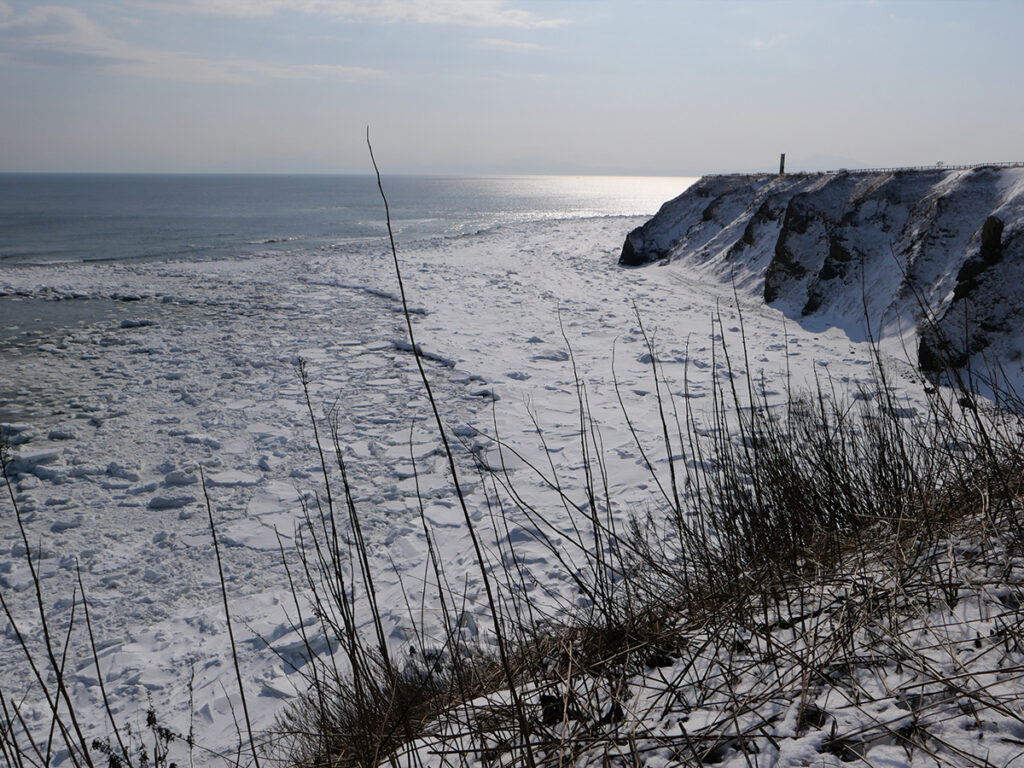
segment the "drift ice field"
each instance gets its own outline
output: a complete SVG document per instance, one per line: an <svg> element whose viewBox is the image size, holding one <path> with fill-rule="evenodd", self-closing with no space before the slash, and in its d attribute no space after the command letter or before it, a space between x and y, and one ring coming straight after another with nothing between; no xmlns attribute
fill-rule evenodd
<svg viewBox="0 0 1024 768"><path fill-rule="evenodd" d="M218 751L236 742L233 709L238 703L201 476L204 480L220 539L243 676L258 730L271 729L282 706L302 691L302 643L282 559L294 550L296 528L324 490L320 459L297 365L305 363L314 416L322 425L334 420L362 517L394 647L409 643L409 604L418 605L428 563L419 499L452 581L466 597L466 626L486 627L479 574L407 338L390 252L379 237L204 261L162 260L37 264L0 269L0 292L12 326L0 351L4 373L0 419L12 450L11 489L38 560L46 608L60 627L66 626L79 568L91 611L107 688L119 717L132 718L152 704L166 722L184 731L192 721L198 743ZM602 441L618 520L656 506L658 494L626 418L658 467L666 467L650 356L637 317L651 337L671 392L701 416L715 376L755 377L770 394L827 384L849 394L871 373L871 352L859 318L849 311L835 324L765 305L758 280L730 280L717 260L678 258L632 270L617 264L625 237L650 215L603 215L505 221L460 234L398 239L398 251L424 363L451 434L458 438L470 508L492 546L502 537L531 568L529 588L538 605L553 605L551 594L572 595L572 584L525 518L495 532L475 467L505 468L552 528L568 528L566 514L531 467L552 467L568 495L581 494L577 378L583 383ZM24 632L37 627L32 583L9 499L0 518L0 586ZM73 697L98 735L106 732L94 665L80 638L68 660ZM922 385L911 331L882 339L883 359L910 408ZM8 622L1 622L0 677L6 690L18 692L25 667Z"/></svg>

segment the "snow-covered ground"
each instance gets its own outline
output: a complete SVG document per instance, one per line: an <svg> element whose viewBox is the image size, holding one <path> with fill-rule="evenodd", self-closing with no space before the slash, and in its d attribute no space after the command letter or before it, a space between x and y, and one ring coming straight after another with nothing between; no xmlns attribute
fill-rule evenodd
<svg viewBox="0 0 1024 768"><path fill-rule="evenodd" d="M227 584L255 726L267 730L302 681L260 638L286 652L300 642L289 621L291 601L278 546L288 549L305 500L323 489L319 460L296 366L307 360L315 413L334 407L395 646L407 639L404 592L421 581L427 556L409 455L415 455L420 489L452 583L464 585L471 611L482 611L479 576L405 336L389 251L378 247L344 245L324 251L215 262L73 264L11 269L0 274L0 290L20 295L27 313L57 311L71 303L89 308L74 325L24 336L3 352L0 413L14 447L13 490L40 567L50 617L66 617L79 564L110 694L121 719L154 705L164 723L186 731L191 713L199 744L222 750L237 740L231 705L237 698L199 472L204 473L224 551ZM493 443L476 432L495 433L538 464L554 463L569 495L580 494L577 399L567 341L601 431L617 514L623 518L658 501L617 400L616 381L639 433L663 465L650 364L633 306L655 341L665 374L699 411L725 361L711 349L723 337L731 346L734 373L746 373L739 335L742 320L751 375L764 376L771 391L826 375L841 389L870 374L870 351L840 328L802 327L747 293L739 296L742 319L731 286L687 263L633 270L616 266L622 241L640 218L609 217L505 226L479 234L398 245L420 345L435 357L426 364L447 421L486 461L497 461ZM0 508L0 587L27 635L39 624L9 499ZM96 735L106 733L95 674L79 635L78 654L69 663L74 694ZM529 534L526 520L508 536L543 587L570 590L566 576ZM568 527L563 507L520 462L513 462L517 485L555 527ZM0 647L0 684L15 698L28 687L11 628L4 621ZM470 508L487 529L479 478L467 471ZM918 377L892 344L895 381L912 389ZM530 416L545 430L546 458Z"/></svg>
<svg viewBox="0 0 1024 768"><path fill-rule="evenodd" d="M656 216L628 236L622 255L624 263L640 264L665 258L699 264L784 310L805 324L857 326L867 313L875 333L895 334L915 328L921 342L920 362L923 369L937 374L941 356L960 367L969 361L976 372L997 375L1019 391L1024 385L1024 350L1021 346L1021 273L1024 263L1024 167L977 166L972 168L775 175L707 176L661 208Z"/></svg>

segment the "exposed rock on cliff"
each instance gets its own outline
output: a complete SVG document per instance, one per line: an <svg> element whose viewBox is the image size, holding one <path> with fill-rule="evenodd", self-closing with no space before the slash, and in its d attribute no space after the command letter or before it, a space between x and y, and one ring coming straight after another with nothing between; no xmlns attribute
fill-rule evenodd
<svg viewBox="0 0 1024 768"><path fill-rule="evenodd" d="M622 266L638 266L663 259L713 271L797 318L814 318L846 327L852 335L865 335L869 322L872 333L892 333L917 325L921 368L938 371L946 360L957 366L993 346L998 360L1018 361L1024 349L1024 204L1024 168L981 167L964 170L910 170L880 173L846 172L825 174L712 176L703 178L677 198L664 204L656 216L627 236L620 259Z"/></svg>

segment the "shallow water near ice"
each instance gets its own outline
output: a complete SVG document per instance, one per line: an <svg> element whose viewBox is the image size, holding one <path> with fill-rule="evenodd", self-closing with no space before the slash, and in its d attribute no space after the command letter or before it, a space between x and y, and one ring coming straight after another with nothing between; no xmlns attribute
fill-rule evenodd
<svg viewBox="0 0 1024 768"><path fill-rule="evenodd" d="M83 327L103 322L113 324L138 318L140 314L139 308L132 302L104 298L85 299L49 300L44 298L0 296L0 350L4 351L33 346L52 338L56 332L72 327Z"/></svg>

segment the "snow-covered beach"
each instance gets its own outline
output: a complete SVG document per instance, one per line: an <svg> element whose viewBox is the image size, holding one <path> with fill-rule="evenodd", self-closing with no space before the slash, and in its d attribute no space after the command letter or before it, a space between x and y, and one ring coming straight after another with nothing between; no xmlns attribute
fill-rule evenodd
<svg viewBox="0 0 1024 768"><path fill-rule="evenodd" d="M193 668L199 742L223 746L235 736L226 694L233 690L209 533L197 471L202 466L225 551L228 584L243 641L245 677L255 696L259 728L269 728L280 705L296 692L285 661L260 649L256 634L284 647L297 641L284 614L291 603L279 557L302 514L300 498L321 490L319 462L296 368L299 358L307 361L315 410L336 406L341 442L348 458L399 646L405 609L395 571L414 581L421 577L426 550L414 507L415 486L409 454L417 456L418 481L454 579L467 579L468 594L478 589L461 524L405 339L393 270L382 246L339 245L315 252L203 262L69 264L11 269L0 275L3 291L31 313L72 302L100 307L98 320L27 336L5 351L6 409L23 409L9 430L15 458L14 492L32 541L44 555L40 567L48 605L56 610L69 606L76 564L80 565L113 695L126 710L150 700L181 708ZM567 340L614 462L615 494L622 516L650 502L649 480L623 421L613 385L616 378L641 433L653 439L651 374L633 305L654 337L669 376L698 403L709 385L712 336L724 335L740 344L732 287L680 269L624 271L615 264L622 237L643 218L601 217L512 224L457 238L430 238L399 246L420 344L437 358L427 364L455 433L487 452L494 422L502 438L528 454L539 449L529 413L544 427L550 454L562 472L573 468L579 421ZM784 374L783 349L796 378L826 371L838 381L854 381L867 372L868 352L837 330L807 333L775 312L741 296L752 368L775 381ZM34 625L29 574L19 555L20 538L10 513L4 517L4 588L28 628ZM92 662L82 656L73 672L76 701L98 703ZM13 682L23 667L8 629L2 674ZM535 562L539 578L557 578L556 568ZM529 562L530 536L523 534L516 544ZM161 713L183 729L187 712ZM523 471L523 486L540 483Z"/></svg>
<svg viewBox="0 0 1024 768"><path fill-rule="evenodd" d="M38 562L48 615L60 627L70 611L77 566L81 569L107 688L118 718L138 718L152 704L162 721L216 752L237 744L237 695L200 475L204 475L221 543L243 677L257 730L270 732L281 709L301 691L303 647L281 554L292 550L294 530L323 488L320 461L297 367L304 360L314 412L322 427L334 418L364 525L390 644L402 651L414 636L411 621L428 564L419 499L451 582L466 599L467 627L487 637L481 579L406 337L390 254L380 240L219 260L76 263L24 266L0 272L0 289L30 317L51 307L87 306L86 318L18 336L4 351L6 431L13 446L12 489ZM771 397L825 383L839 395L853 394L872 372L872 353L859 328L796 321L765 305L755 284L737 288L717 271L686 260L628 270L616 264L624 237L648 217L605 215L502 223L474 233L399 241L399 256L425 365L452 434L463 441L469 507L489 545L511 546L531 571L526 593L541 612L574 593L568 572L537 539L535 522L510 516L507 528L494 529L472 457L490 467L509 466L517 488L552 528L572 532L569 515L530 466L550 466L568 497L583 497L577 377L586 387L589 410L600 428L615 518L623 522L656 506L659 498L622 408L659 469L666 467L649 353L636 316L652 338L672 395L688 401L698 421L707 416L714 379L753 376ZM4 515L0 580L23 633L34 633L34 593L14 515ZM107 733L93 662L80 635L69 663L72 696L91 730ZM922 381L897 336L880 347L899 396L918 398ZM17 692L25 669L8 624L0 664L5 690ZM420 632L441 633L427 605ZM38 704L28 718L46 719ZM722 358L723 342L737 354Z"/></svg>

